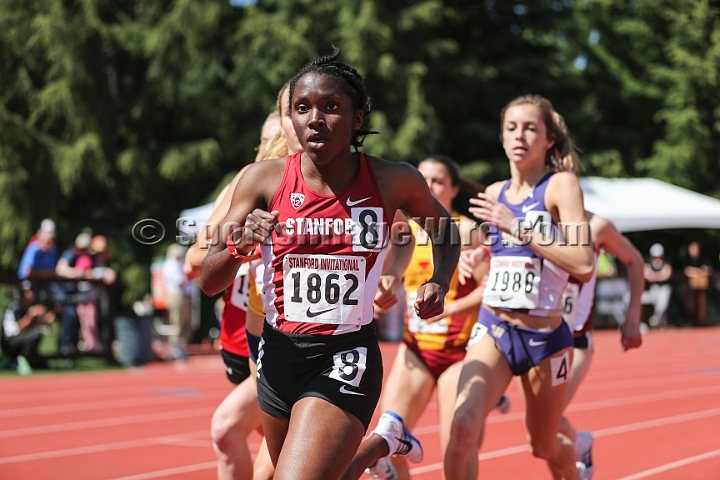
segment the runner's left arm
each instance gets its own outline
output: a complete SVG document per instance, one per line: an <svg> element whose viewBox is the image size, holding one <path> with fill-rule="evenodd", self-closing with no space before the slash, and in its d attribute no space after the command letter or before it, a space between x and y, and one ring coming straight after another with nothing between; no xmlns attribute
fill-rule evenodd
<svg viewBox="0 0 720 480"><path fill-rule="evenodd" d="M643 271L644 261L641 254L627 238L619 232L615 226L608 220L594 215L590 222L593 237L598 247L603 249L608 253L614 256L627 267L630 290L630 299L625 321L620 328L622 345L625 350L640 347L642 342L639 326L641 314L641 299L645 286Z"/></svg>
<svg viewBox="0 0 720 480"><path fill-rule="evenodd" d="M386 266L378 285L378 291L374 299L376 310L380 313L388 310L398 301L397 294L402 283L403 276L411 261L415 245L415 238L404 214L399 209L395 215L391 229L391 240L388 246L388 254L386 258Z"/></svg>
<svg viewBox="0 0 720 480"><path fill-rule="evenodd" d="M443 206L433 197L424 178L415 168L408 165L405 172L398 176L394 186L401 195L400 203L397 208L404 210L412 219L417 219L420 226L430 236L433 247L433 258L434 270L431 279L419 288L415 305L415 309L419 317L425 319L440 315L444 310L444 298L447 292L458 261L460 250L459 232L457 226Z"/></svg>

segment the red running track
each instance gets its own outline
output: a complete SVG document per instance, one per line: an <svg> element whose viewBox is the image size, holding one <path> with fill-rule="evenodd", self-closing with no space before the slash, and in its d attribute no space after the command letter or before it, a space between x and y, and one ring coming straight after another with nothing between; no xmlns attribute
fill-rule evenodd
<svg viewBox="0 0 720 480"><path fill-rule="evenodd" d="M210 417L215 407L230 390L219 356L193 358L183 365L154 364L139 372L123 371L0 379L0 480L33 479L73 480L96 479L215 479L215 463L209 435ZM590 373L567 412L575 426L592 431L595 437L594 458L596 466L595 479L720 480L720 328L650 331L641 350L622 353L617 332L595 332L596 354ZM524 406L514 382L508 392L514 406L508 415L491 415L479 457L480 479L551 479L544 463L532 457L526 448L523 426ZM423 463L413 468L414 479L441 479L441 463L437 434L437 412L432 401L414 432L424 444L426 457ZM382 345L387 370L394 356L396 344ZM254 451L260 439L255 434L250 439Z"/></svg>

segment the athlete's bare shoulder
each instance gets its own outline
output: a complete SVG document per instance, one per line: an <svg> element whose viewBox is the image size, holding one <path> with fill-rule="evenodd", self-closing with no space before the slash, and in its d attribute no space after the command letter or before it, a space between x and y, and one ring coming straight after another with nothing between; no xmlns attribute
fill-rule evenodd
<svg viewBox="0 0 720 480"><path fill-rule="evenodd" d="M578 179L576 175L572 173L568 172L557 172L549 179L548 184L548 190L564 189L568 189L572 190L576 189L579 190L580 188Z"/></svg>
<svg viewBox="0 0 720 480"><path fill-rule="evenodd" d="M499 181L492 184L487 187L486 188L484 193L493 198L498 199L500 192L503 187L509 180L502 180L504 181Z"/></svg>
<svg viewBox="0 0 720 480"><path fill-rule="evenodd" d="M248 165L247 169L242 176L239 181L235 191L235 195L261 195L269 203L280 185L280 184L287 162L287 156L274 159L270 159Z"/></svg>
<svg viewBox="0 0 720 480"><path fill-rule="evenodd" d="M381 176L387 173L396 173L414 169L413 166L405 162L394 162L383 159L382 158L370 155L366 155L370 163L371 168L376 176Z"/></svg>
<svg viewBox="0 0 720 480"><path fill-rule="evenodd" d="M368 156L373 174L386 206L390 211L399 208L403 205L414 200L417 194L427 188L427 184L424 178L414 166L404 162L392 162L376 157Z"/></svg>

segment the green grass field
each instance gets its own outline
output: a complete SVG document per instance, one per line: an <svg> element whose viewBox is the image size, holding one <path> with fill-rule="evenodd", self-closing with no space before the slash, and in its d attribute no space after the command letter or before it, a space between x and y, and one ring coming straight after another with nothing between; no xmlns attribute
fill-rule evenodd
<svg viewBox="0 0 720 480"><path fill-rule="evenodd" d="M41 375L82 372L123 369L121 365L110 365L105 358L97 357L81 357L71 361L63 358L53 358L48 360L48 369L33 369L33 375ZM50 328L49 333L43 336L39 346L39 352L45 356L52 356L57 354L57 341L60 329L59 324L53 323ZM0 349L0 377L13 377L18 376L15 364L5 357Z"/></svg>

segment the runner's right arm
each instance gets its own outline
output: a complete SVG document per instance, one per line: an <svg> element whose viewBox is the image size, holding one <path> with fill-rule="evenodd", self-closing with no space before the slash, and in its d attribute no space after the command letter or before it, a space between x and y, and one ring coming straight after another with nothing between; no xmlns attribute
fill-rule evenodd
<svg viewBox="0 0 720 480"><path fill-rule="evenodd" d="M212 214L198 234L197 242L189 248L185 258L184 270L189 281L199 277L200 273L200 267L208 252L209 246L214 243L217 244L223 240L216 238L217 228L221 220L227 215L235 189L241 176L247 169L249 165L239 171L230 183L220 194L216 199Z"/></svg>
<svg viewBox="0 0 720 480"><path fill-rule="evenodd" d="M218 227L220 234L218 244L211 246L201 266L200 287L209 296L213 296L228 287L234 279L238 269L242 263L251 258L235 258L227 248L226 240L235 229L239 229L234 238L237 252L241 254L250 254L258 244L266 242L270 237L273 230L278 221L277 216L278 212L266 212L280 182L286 159L282 159L270 160L250 165L246 173L242 175L234 191L228 212Z"/></svg>

